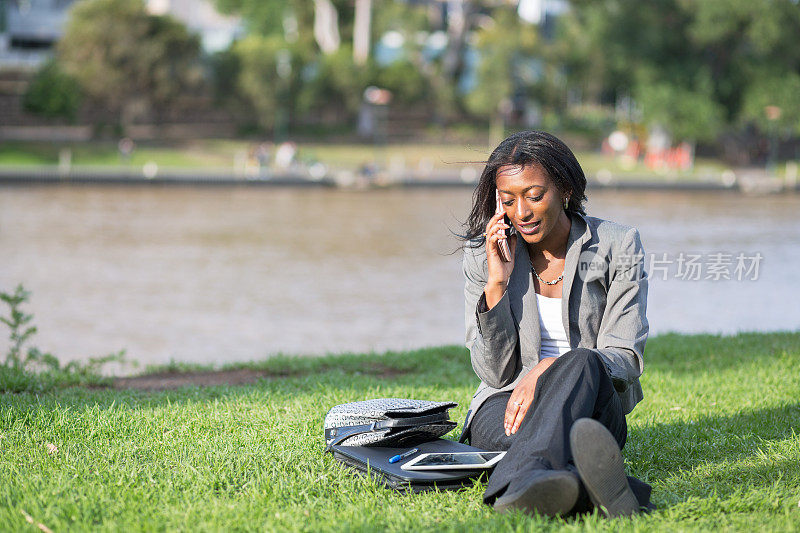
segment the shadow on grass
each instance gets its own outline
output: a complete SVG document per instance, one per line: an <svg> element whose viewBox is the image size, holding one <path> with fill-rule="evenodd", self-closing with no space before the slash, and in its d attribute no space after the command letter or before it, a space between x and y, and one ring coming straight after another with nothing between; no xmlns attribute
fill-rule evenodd
<svg viewBox="0 0 800 533"><path fill-rule="evenodd" d="M626 458L634 464L648 465L657 477L680 468L690 468L702 462L716 462L736 460L751 454L766 441L776 441L790 438L794 433L794 428L800 427L800 403L790 403L782 406L750 410L730 415L702 416L691 420L631 427L625 450Z"/></svg>
<svg viewBox="0 0 800 533"><path fill-rule="evenodd" d="M800 427L800 403L792 403L781 406L750 410L729 415L703 416L691 420L645 425L630 428L629 438L624 453L631 473L655 486L653 498L662 510L688 500L713 496L724 499L744 490L770 487L783 476L800 482L800 466L796 457L789 458L768 449L781 442L795 437L794 428Z"/></svg>
<svg viewBox="0 0 800 533"><path fill-rule="evenodd" d="M648 340L644 356L645 372L656 370L685 375L698 373L719 372L765 360L769 361L786 354L800 354L800 331L778 331L769 333L759 332L742 332L732 336L709 334L689 334L667 333L658 335Z"/></svg>

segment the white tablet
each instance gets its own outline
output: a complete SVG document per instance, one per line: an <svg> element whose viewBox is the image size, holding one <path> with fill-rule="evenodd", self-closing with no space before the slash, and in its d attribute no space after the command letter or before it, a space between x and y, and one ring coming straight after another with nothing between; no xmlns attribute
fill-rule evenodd
<svg viewBox="0 0 800 533"><path fill-rule="evenodd" d="M443 453L426 453L412 459L401 465L401 469L406 470L431 470L454 469L485 469L490 468L503 458L506 453L505 451L494 451L492 452L465 452Z"/></svg>

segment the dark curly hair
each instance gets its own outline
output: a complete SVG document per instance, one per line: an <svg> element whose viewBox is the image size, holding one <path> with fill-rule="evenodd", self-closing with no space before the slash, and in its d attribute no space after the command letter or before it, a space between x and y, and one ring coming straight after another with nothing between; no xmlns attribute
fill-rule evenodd
<svg viewBox="0 0 800 533"><path fill-rule="evenodd" d="M563 197L569 194L567 213L576 213L585 214L583 203L585 199L586 178L580 165L571 150L560 140L551 134L540 131L523 131L514 134L502 141L492 153L487 161L474 192L471 212L464 225L465 231L461 238L473 246L481 246L484 241L483 235L486 225L495 212L496 173L500 167L508 165L524 167L530 165L538 165L544 169Z"/></svg>

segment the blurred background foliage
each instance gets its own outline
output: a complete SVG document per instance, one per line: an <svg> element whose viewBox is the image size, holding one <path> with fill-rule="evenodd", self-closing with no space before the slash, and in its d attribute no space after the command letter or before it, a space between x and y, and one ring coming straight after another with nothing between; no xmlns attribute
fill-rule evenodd
<svg viewBox="0 0 800 533"><path fill-rule="evenodd" d="M134 120L137 116L160 111L180 103L179 96L198 89L202 81L199 38L189 33L184 25L170 17L149 14L141 0L92 0L75 4L57 51L57 60L66 73L76 80L87 96L115 115L122 126Z"/></svg>
<svg viewBox="0 0 800 533"><path fill-rule="evenodd" d="M275 134L347 123L355 131L367 87L376 86L392 92L390 113L422 116L428 126L486 125L495 122L506 128L541 128L575 132L597 142L617 127L634 131L659 128L669 133L671 141L723 145L727 142L747 143L770 136L795 139L800 133L800 7L796 0L717 0L708 3L689 0L577 0L549 2L557 7L536 20L523 16L523 3L542 7L547 3L486 0L440 1L404 0L214 0L220 12L241 17L245 30L226 50L204 53L197 37L171 16L151 14L142 0L83 0L75 2L54 60L45 64L29 85L24 107L45 116L72 119L87 101L108 110L121 127L147 116L156 121L169 111L198 104L186 95L212 95L212 105L230 112L244 130ZM367 55L359 54L359 28L366 28ZM368 15L366 27L357 19Z"/></svg>
<svg viewBox="0 0 800 533"><path fill-rule="evenodd" d="M65 73L59 62L51 60L44 64L32 79L24 96L23 105L26 110L49 118L64 118L71 122L75 120L82 101L82 95L81 86L75 78Z"/></svg>
<svg viewBox="0 0 800 533"><path fill-rule="evenodd" d="M727 129L752 125L765 128L769 119L763 108L768 105L779 106L784 112L780 125L800 133L800 116L793 111L800 101L800 92L794 90L800 70L800 47L796 47L796 36L800 34L800 7L794 0L718 0L711 2L676 0L643 3L630 0L573 0L573 10L565 17L566 39L577 36L587 42L575 59L581 68L575 69L576 81L586 87L594 86L594 98L601 91L630 94L641 104L646 122L660 122L682 140L711 140ZM588 77L600 82L589 85Z"/></svg>

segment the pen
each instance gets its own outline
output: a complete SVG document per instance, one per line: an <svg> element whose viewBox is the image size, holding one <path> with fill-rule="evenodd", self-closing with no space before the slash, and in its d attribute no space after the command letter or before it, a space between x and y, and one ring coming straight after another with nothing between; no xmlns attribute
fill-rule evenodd
<svg viewBox="0 0 800 533"><path fill-rule="evenodd" d="M401 454L393 456L394 457L389 458L388 462L391 463L395 463L400 461L420 451L419 450L418 448L413 448L413 449Z"/></svg>

